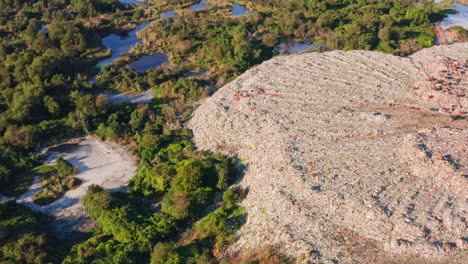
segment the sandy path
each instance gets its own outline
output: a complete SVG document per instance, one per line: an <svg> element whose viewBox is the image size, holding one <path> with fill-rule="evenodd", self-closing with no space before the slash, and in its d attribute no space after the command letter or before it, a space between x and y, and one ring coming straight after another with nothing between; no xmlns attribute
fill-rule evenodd
<svg viewBox="0 0 468 264"><path fill-rule="evenodd" d="M137 103L135 104L144 103L150 103L153 98L153 94L151 90L149 90L144 92L135 94L123 93L118 93L106 92L106 93L109 97L110 101L115 104L124 103Z"/></svg>
<svg viewBox="0 0 468 264"><path fill-rule="evenodd" d="M26 193L22 194L16 201L17 203L21 203L29 207L34 210L39 211L41 210L41 206L35 204L33 200L33 196L41 192L42 188L41 183L42 177L38 176L35 176L33 180L32 184Z"/></svg>
<svg viewBox="0 0 468 264"><path fill-rule="evenodd" d="M408 58L367 51L337 51L276 57L248 71L204 101L195 112L189 125L193 130L195 141L200 148L236 155L246 162L247 169L241 184L250 190L244 202L248 220L239 233L240 239L230 249L231 254L266 245L278 246L283 252L313 263L405 263L410 255L423 263L462 263L461 258L466 257L468 246L466 222L468 209L468 137L466 120L452 120L450 114L441 110L446 107L454 115L467 110L466 96L457 97L454 91L468 90L468 75L454 75L453 79L462 78L452 85L453 91L434 90L426 79L430 76L442 79L441 73L447 72L446 57L461 61L468 59L468 43L425 49Z"/></svg>
<svg viewBox="0 0 468 264"><path fill-rule="evenodd" d="M83 206L80 201L86 193L88 187L93 184L101 186L110 191L120 191L125 190L129 180L136 172L137 167L131 154L127 147L121 146L114 143L102 142L87 138L75 145L71 144L63 144L48 150L48 162L54 162L57 157L61 156L66 160L79 169L80 173L75 176L83 182L78 188L69 191L65 193L64 197L46 206L41 206L37 205L32 202L32 196L40 191L40 178L36 177L29 191L22 195L16 202L22 203L34 210L39 211L47 215L56 217L52 224L59 237L64 238L74 231L82 231L86 229L89 224L89 218Z"/></svg>

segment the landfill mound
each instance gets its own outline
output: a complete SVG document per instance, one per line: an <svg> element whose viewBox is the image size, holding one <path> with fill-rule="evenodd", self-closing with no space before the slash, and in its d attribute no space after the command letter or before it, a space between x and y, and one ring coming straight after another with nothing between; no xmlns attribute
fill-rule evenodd
<svg viewBox="0 0 468 264"><path fill-rule="evenodd" d="M467 214L468 208L468 145L467 98L468 42L445 46L438 46L423 50L409 57L399 57L372 51L336 51L277 57L248 71L204 101L194 114L189 124L193 131L196 143L201 148L238 156L246 165L245 175L239 184L250 191L243 203L247 213L247 222L238 233L239 239L227 250L227 254L240 254L249 249L271 246L304 262L321 263L466 263L468 244Z"/></svg>

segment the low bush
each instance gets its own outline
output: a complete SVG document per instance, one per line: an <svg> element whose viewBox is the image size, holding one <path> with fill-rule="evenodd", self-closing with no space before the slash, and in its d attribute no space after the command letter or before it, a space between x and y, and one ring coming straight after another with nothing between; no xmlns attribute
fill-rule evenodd
<svg viewBox="0 0 468 264"><path fill-rule="evenodd" d="M42 190L37 194L33 196L34 202L40 205L46 205L51 203L63 196L65 192L66 192L75 188L80 185L80 180L74 177L74 175L79 173L78 169L74 167L69 163L61 157L56 159L56 164L53 166L38 166L34 171L45 178L41 182Z"/></svg>

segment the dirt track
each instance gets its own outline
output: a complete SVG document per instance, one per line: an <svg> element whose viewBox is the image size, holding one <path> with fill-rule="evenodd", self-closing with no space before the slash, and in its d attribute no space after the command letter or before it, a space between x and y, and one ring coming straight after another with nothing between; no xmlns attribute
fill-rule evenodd
<svg viewBox="0 0 468 264"><path fill-rule="evenodd" d="M217 92L197 109L190 123L197 144L202 148L237 155L247 163L247 170L241 184L250 190L244 202L248 215L247 223L239 233L240 239L228 251L234 255L247 248L271 245L279 248L284 252L311 262L370 263L413 261L410 263L462 263L467 259L468 239L467 221L468 201L468 154L467 111L466 96L458 93L468 90L466 70L468 57L468 43L445 46L439 46L421 51L407 59L375 52L354 51L346 52L341 51L277 57L250 70ZM457 84L445 77L450 66L447 57L462 65L450 78L461 78ZM426 80L431 76L448 86L438 91L433 81Z"/></svg>

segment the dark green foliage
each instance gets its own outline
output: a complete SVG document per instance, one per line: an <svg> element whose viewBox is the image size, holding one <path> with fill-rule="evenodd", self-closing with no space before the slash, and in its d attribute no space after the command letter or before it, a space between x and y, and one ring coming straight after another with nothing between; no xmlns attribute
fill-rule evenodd
<svg viewBox="0 0 468 264"><path fill-rule="evenodd" d="M98 186L91 186L83 200L83 203L92 217L97 221L101 228L102 233L95 236L83 244L74 247L72 252L82 258L83 250L91 244L97 239L104 239L95 250L92 246L88 250L92 251L88 255L87 260L106 260L117 259L108 252L112 248L118 249L120 255L118 258L124 257L134 262L143 257L148 257L153 245L158 241L172 237L175 233L176 226L172 218L152 210L148 204L143 203L140 197L129 194L112 195Z"/></svg>
<svg viewBox="0 0 468 264"><path fill-rule="evenodd" d="M205 237L212 237L215 241L215 249L220 249L233 239L231 236L237 230L241 227L245 220L244 210L238 205L244 197L245 194L243 189L237 188L231 188L224 192L223 197L224 205L216 211L209 214L196 225L196 231Z"/></svg>
<svg viewBox="0 0 468 264"><path fill-rule="evenodd" d="M233 235L246 221L246 217L242 208L238 206L246 193L240 188L232 188L224 192L223 205L215 211L208 214L196 223L192 228L185 231L177 243L167 242L159 242L153 249L151 256L151 263L216 263L216 258L213 256L234 239Z"/></svg>
<svg viewBox="0 0 468 264"><path fill-rule="evenodd" d="M0 184L8 184L10 182L11 172L9 169L2 165L0 165Z"/></svg>
<svg viewBox="0 0 468 264"><path fill-rule="evenodd" d="M77 259L82 263L99 260L114 262L126 261L135 262L150 257L153 263L183 263L195 261L211 260L213 255L211 251L216 243L224 244L231 239L232 230L237 229L237 221L220 219L231 215L233 219L242 215L242 210L235 205L240 196L236 190L225 195L229 204L223 212L230 210L224 214L216 213L216 219L223 227L218 228L222 233L219 239L215 238L219 235L206 230L208 239L202 243L198 240L187 247L175 247L175 251L170 251L177 239L176 234L190 225L204 215L205 209L212 204L215 193L223 191L232 183L235 177L235 172L229 158L197 151L190 140L191 134L185 130L163 130L156 119L149 118L154 110L147 106L141 106L121 114L123 119L130 112L130 122L138 134L137 140L138 146L135 151L141 155L142 163L137 174L131 181L132 192L125 194L111 194L99 187L92 186L84 198L83 203L92 217L96 220L100 228L93 238L73 248L70 256L66 258L66 263L71 263L71 260ZM160 204L160 211L150 208L150 203ZM119 256L110 254L112 250L119 252Z"/></svg>
<svg viewBox="0 0 468 264"><path fill-rule="evenodd" d="M46 226L39 221L39 215L27 208L14 202L7 203L0 203L0 262L5 263L52 263L57 262L60 258L60 251L65 249L48 235L44 230L47 230Z"/></svg>
<svg viewBox="0 0 468 264"><path fill-rule="evenodd" d="M175 245L172 243L167 243L161 242L157 244L156 244L151 255L151 263L154 264L173 264L182 263L179 255L176 251L175 249Z"/></svg>
<svg viewBox="0 0 468 264"><path fill-rule="evenodd" d="M176 24L166 20L159 21L145 33L142 37L155 44L159 52L163 52L170 55L171 61L177 64L182 68L195 68L216 69L216 77L230 78L246 70L250 67L266 59L270 58L272 54L271 48L263 45L261 41L252 38L248 35L254 28L254 24L243 21L234 21L230 19L220 18L215 15L201 15L204 19L199 19L195 17L188 16ZM182 83L177 85L189 86L188 83ZM189 61L184 59L188 57L192 59Z"/></svg>
<svg viewBox="0 0 468 264"><path fill-rule="evenodd" d="M203 209L210 201L215 190L220 177L224 176L217 173L216 166L213 161L209 159L202 160L188 159L178 164L177 172L172 181L170 189L164 197L162 211L170 215L179 220L188 219L192 219L200 215ZM229 168L227 164L227 167L222 168L227 171Z"/></svg>
<svg viewBox="0 0 468 264"><path fill-rule="evenodd" d="M243 190L237 187L235 188L230 188L223 193L223 198L224 206L228 209L232 208L238 205L244 198L246 194L247 193Z"/></svg>
<svg viewBox="0 0 468 264"><path fill-rule="evenodd" d="M122 125L119 121L119 116L116 114L111 114L108 118L107 122L105 123L101 123L98 127L96 133L102 137L102 138L112 140L116 140L121 137L122 137L123 133Z"/></svg>
<svg viewBox="0 0 468 264"><path fill-rule="evenodd" d="M94 212L100 212L100 211L109 209L113 200L112 196L101 187L96 185L91 185L88 189L87 195L82 200L83 204L87 207L88 211L90 214L94 214Z"/></svg>
<svg viewBox="0 0 468 264"><path fill-rule="evenodd" d="M56 164L55 166L60 176L66 177L64 176L70 176L79 173L78 169L74 167L69 163L66 161L61 157L60 157L56 159Z"/></svg>
<svg viewBox="0 0 468 264"><path fill-rule="evenodd" d="M139 151L143 161L137 174L132 180L132 184L135 190L140 192L148 197L163 197L162 211L179 220L184 220L193 219L199 216L205 206L209 204L212 199L215 192L224 189L232 182L235 177L231 163L227 158L217 155L209 155L199 151L195 151L192 143L187 138L183 131L177 132L175 131L170 134L166 135L157 136L153 134L145 134L141 137Z"/></svg>

